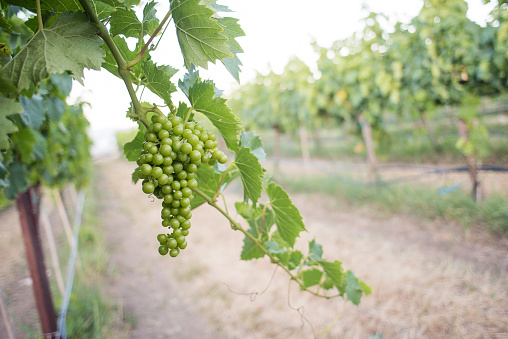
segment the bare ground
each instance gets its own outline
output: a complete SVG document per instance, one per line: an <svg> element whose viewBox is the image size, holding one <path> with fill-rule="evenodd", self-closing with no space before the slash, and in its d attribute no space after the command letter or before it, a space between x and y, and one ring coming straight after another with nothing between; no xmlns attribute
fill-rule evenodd
<svg viewBox="0 0 508 339"><path fill-rule="evenodd" d="M232 231L223 216L207 205L194 210L188 248L176 258L162 257L157 253L156 235L164 229L160 225L160 203L150 201L137 186L128 184L133 165L121 160L101 162L98 166L98 184L101 189L99 222L103 224L112 255L109 262L113 276L107 288L108 296L117 298L136 325L127 337L134 338L333 338L366 338L370 335L382 334L383 338L508 338L508 241L481 230L463 231L459 226L442 222L424 222L408 216L387 216L384 212L346 207L319 195L292 195L293 201L300 208L309 232L304 235L299 247L306 251L304 242L315 237L330 260L338 259L372 287L374 293L364 298L358 307L340 300L323 300L299 292L281 270L276 271L273 280L274 266L265 260L245 262L238 260L243 242L241 233ZM20 238L15 233L19 226L5 227L5 213L0 216L0 281L8 299L11 315L24 302L15 295L31 296L30 287L21 288L17 280L6 287L4 281L18 270L20 278L28 276L19 255L12 250ZM226 195L230 211L234 211L233 204L241 195L232 187ZM16 219L11 216L9 223Z"/></svg>
<svg viewBox="0 0 508 339"><path fill-rule="evenodd" d="M315 237L322 244L329 259L339 259L372 287L374 292L363 300L359 307L337 300L319 300L312 296L300 293L295 285L288 288L289 281L280 270L271 281L273 266L265 260L243 262L238 259L242 244L241 234L230 230L226 220L216 211L207 206L200 207L193 214L189 246L177 259L157 255L156 234L163 230L159 226L160 204L150 202L137 186L125 185L133 168L131 164L118 160L101 164L100 168L106 182L112 182L111 193L120 199L120 210L108 208L111 236L115 241L113 261L118 267L117 282L111 287L121 295L138 318L138 326L133 337L165 331L165 337L203 337L193 330L220 338L310 338L314 336L334 338L363 338L378 333L387 338L508 338L508 302L507 298L508 256L508 242L481 230L465 232L456 225L423 222L407 216L377 217L375 211L345 209L318 195L297 195L292 198L301 211L309 230L303 241ZM241 196L233 191L226 196L231 203ZM254 294L264 290L268 283L269 289L262 295ZM294 308L298 308L304 313L302 318ZM173 301L184 306L172 307Z"/></svg>

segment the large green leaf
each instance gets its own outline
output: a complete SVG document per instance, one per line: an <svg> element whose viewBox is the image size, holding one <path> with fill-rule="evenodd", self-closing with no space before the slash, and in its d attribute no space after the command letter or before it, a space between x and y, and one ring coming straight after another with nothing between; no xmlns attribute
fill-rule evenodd
<svg viewBox="0 0 508 339"><path fill-rule="evenodd" d="M172 106L171 94L177 90L175 85L170 81L170 78L177 73L178 70L166 65L158 66L150 60L144 60L142 66L142 70L145 76L142 82L148 89L158 96L164 100L167 105Z"/></svg>
<svg viewBox="0 0 508 339"><path fill-rule="evenodd" d="M223 136L227 146L231 150L236 151L238 144L238 133L241 129L240 122L236 115L232 112L226 104L226 100L220 97L215 97L215 93L214 84L211 82L203 82L196 78L196 82L189 89L189 93L188 98L193 108L206 116L210 120Z"/></svg>
<svg viewBox="0 0 508 339"><path fill-rule="evenodd" d="M43 11L52 11L60 13L66 11L71 11L73 12L82 10L78 0L45 0L40 2L42 12ZM32 12L36 13L36 8L35 1L31 0L5 0L5 2L12 5L24 7Z"/></svg>
<svg viewBox="0 0 508 339"><path fill-rule="evenodd" d="M110 33L113 37L114 36L121 34L127 37L133 37L138 38L140 30L141 30L142 24L137 17L134 11L130 10L122 9L117 9L111 17L110 26L111 24Z"/></svg>
<svg viewBox="0 0 508 339"><path fill-rule="evenodd" d="M136 50L132 51L129 48L124 38L120 36L114 36L113 40L123 58L126 60L131 60L135 58L137 54ZM106 54L103 62L101 66L116 76L120 77L118 70L118 66L114 57L108 47L105 47ZM141 67L139 63L132 67L132 74L131 78L134 82L140 76L141 72Z"/></svg>
<svg viewBox="0 0 508 339"><path fill-rule="evenodd" d="M128 142L124 145L124 154L127 160L130 161L136 161L139 159L141 152L143 149L143 143L145 142L144 135L145 131L146 133L146 128L143 130L139 130L135 137L132 141Z"/></svg>
<svg viewBox="0 0 508 339"><path fill-rule="evenodd" d="M262 178L264 173L263 169L255 155L251 153L250 148L243 147L236 153L235 162L238 169L243 184L245 196L249 198L253 203L257 203L257 202L261 196L262 190Z"/></svg>
<svg viewBox="0 0 508 339"><path fill-rule="evenodd" d="M229 51L233 54L233 58L226 58L222 59L222 62L231 75L240 83L239 75L242 64L237 55L239 53L243 53L243 50L240 45L235 39L238 37L245 36L244 32L238 23L238 19L227 17L222 18L218 18L217 20L224 30L223 34L228 38L227 44L229 47Z"/></svg>
<svg viewBox="0 0 508 339"><path fill-rule="evenodd" d="M220 182L221 174L215 171L210 165L206 164L200 164L197 174L197 179L199 183L198 189L212 199L220 183L221 184L220 193L231 181L231 176L230 171L226 174L222 183ZM198 194L194 193L194 198L191 202L191 208L193 209L197 207L206 202L206 200Z"/></svg>
<svg viewBox="0 0 508 339"><path fill-rule="evenodd" d="M45 100L45 98L38 94L36 94L29 98L20 95L20 103L24 111L21 115L22 120L26 125L35 129L38 129L42 124L46 118L47 106Z"/></svg>
<svg viewBox="0 0 508 339"><path fill-rule="evenodd" d="M83 73L84 68L100 69L104 53L101 47L103 41L97 35L96 29L85 14L80 12L75 13L63 12L50 27L36 33L33 37L3 68L6 77L11 80L19 91L29 88L31 84L36 85L53 73L61 73L68 71L77 80L82 83Z"/></svg>
<svg viewBox="0 0 508 339"><path fill-rule="evenodd" d="M240 137L240 147L246 147L250 148L251 153L252 153L260 160L258 161L263 161L266 157L266 152L264 151L262 142L260 138L252 132L242 132L242 133Z"/></svg>
<svg viewBox="0 0 508 339"><path fill-rule="evenodd" d="M209 61L214 63L217 60L235 57L229 50L228 39L223 33L223 29L216 19L212 18L215 12L205 5L200 4L200 0L181 0L171 2L171 9L173 18L176 28L177 35L181 50L184 57L184 62L187 69L190 69L191 65L206 68Z"/></svg>
<svg viewBox="0 0 508 339"><path fill-rule="evenodd" d="M9 178L8 176L9 184L5 192L6 197L10 200L14 199L18 193L21 193L27 190L29 185L28 180L29 172L25 164L17 162L14 162L8 165Z"/></svg>
<svg viewBox="0 0 508 339"><path fill-rule="evenodd" d="M245 203L237 202L235 205L237 212L245 218L248 221L250 228L246 231L258 239L261 231L260 243L263 243L268 240L268 235L274 223L274 218L273 213L268 207L265 211L264 217L262 213L264 205L262 205L255 207ZM241 254L241 260L249 260L263 257L265 254L247 235L244 239L244 243Z"/></svg>
<svg viewBox="0 0 508 339"><path fill-rule="evenodd" d="M346 283L344 271L342 267L342 263L337 260L333 262L328 262L324 260L319 260L318 263L323 268L326 273L331 279L334 285L339 291L342 296L345 292L345 285Z"/></svg>
<svg viewBox="0 0 508 339"><path fill-rule="evenodd" d="M320 283L323 273L321 270L315 268L313 269L305 270L300 273L300 275L304 285L306 288L317 285Z"/></svg>
<svg viewBox="0 0 508 339"><path fill-rule="evenodd" d="M301 215L297 208L293 204L287 193L278 185L274 183L270 183L267 187L266 192L270 200L270 205L274 211L276 224L280 235L291 247L294 246L295 241L301 231L306 231Z"/></svg>
<svg viewBox="0 0 508 339"><path fill-rule="evenodd" d="M17 152L20 156L22 161L26 164L30 164L30 162L34 160L34 147L36 143L36 138L34 132L29 128L24 127L20 128L18 132L11 135L11 139Z"/></svg>
<svg viewBox="0 0 508 339"><path fill-rule="evenodd" d="M359 283L359 281L356 277L353 272L347 270L346 275L346 292L348 300L350 300L353 304L358 305L360 302L363 290Z"/></svg>
<svg viewBox="0 0 508 339"><path fill-rule="evenodd" d="M13 114L24 112L20 104L14 100L10 99L0 96L0 150L4 150L9 148L9 141L8 134L16 132L18 129L14 122L13 122L6 117Z"/></svg>
<svg viewBox="0 0 508 339"><path fill-rule="evenodd" d="M320 260L322 259L323 251L322 246L315 241L315 239L313 239L313 240L309 242L309 257L316 260Z"/></svg>

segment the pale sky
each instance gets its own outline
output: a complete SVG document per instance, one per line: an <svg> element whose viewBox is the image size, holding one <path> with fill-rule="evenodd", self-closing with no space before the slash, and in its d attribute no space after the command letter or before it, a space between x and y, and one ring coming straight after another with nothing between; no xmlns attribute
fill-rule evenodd
<svg viewBox="0 0 508 339"><path fill-rule="evenodd" d="M362 28L361 19L368 13L362 9L363 4L367 4L370 10L387 14L391 19L406 22L418 14L423 2L419 0L368 0L364 1L338 0L240 0L218 0L218 4L227 5L235 13L224 13L224 16L231 16L238 19L247 36L237 39L246 53L238 55L243 64L241 78L242 84L254 78L256 71L267 73L270 69L280 73L289 60L295 56L301 59L314 71L317 55L310 44L315 39L320 46L329 47L333 41L345 38ZM127 129L136 125L124 117L130 101L124 84L106 71L86 71L85 76L85 89L76 82L71 96L80 97L91 104L92 108L85 111L92 125L91 129L94 135L112 130ZM155 61L161 64L168 64L181 70L172 80L177 84L177 78L182 76L184 70L182 57L179 53L174 25L170 25L158 49L152 54ZM201 77L213 79L220 90L230 91L237 86L235 81L221 64L216 65L211 64L208 71L200 70ZM493 5L483 5L483 0L469 0L469 17L481 24L485 21ZM164 1L158 9L158 17L162 18L166 13L168 4ZM142 100L151 102L162 103L157 98L145 92ZM175 97L175 101L184 98L180 95Z"/></svg>

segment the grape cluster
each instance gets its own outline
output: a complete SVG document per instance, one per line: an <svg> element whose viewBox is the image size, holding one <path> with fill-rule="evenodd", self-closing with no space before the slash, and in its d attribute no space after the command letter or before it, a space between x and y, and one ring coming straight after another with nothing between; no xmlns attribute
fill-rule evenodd
<svg viewBox="0 0 508 339"><path fill-rule="evenodd" d="M217 148L218 144L215 134L207 131L201 123L189 122L184 123L181 117L171 115L167 117L162 114L156 114L152 118L144 137L146 141L143 145L143 150L137 162L139 166L138 177L143 180L142 185L143 192L163 200L161 214L163 227L167 227L170 232L160 234L156 237L160 244L158 252L162 255L168 254L172 257L176 257L182 249L187 247L186 237L189 233L191 214L191 202L194 197L193 191L198 185L196 174L201 163L207 163L211 165L216 161L223 163L227 162L227 156Z"/></svg>

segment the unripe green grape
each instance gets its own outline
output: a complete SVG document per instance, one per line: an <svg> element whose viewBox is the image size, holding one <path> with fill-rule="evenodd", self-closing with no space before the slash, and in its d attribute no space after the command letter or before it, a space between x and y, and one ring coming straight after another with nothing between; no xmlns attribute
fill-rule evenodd
<svg viewBox="0 0 508 339"><path fill-rule="evenodd" d="M173 198L177 200L179 200L183 198L183 194L181 190L175 190L173 193Z"/></svg>
<svg viewBox="0 0 508 339"><path fill-rule="evenodd" d="M179 208L171 208L171 214L176 217L177 216L179 215Z"/></svg>
<svg viewBox="0 0 508 339"><path fill-rule="evenodd" d="M197 123L195 126L195 130L203 131L203 129L204 129L202 124L201 123Z"/></svg>
<svg viewBox="0 0 508 339"><path fill-rule="evenodd" d="M170 204L173 202L174 198L172 194L170 192L169 194L165 194L163 199L165 203ZM166 187L165 185L164 187Z"/></svg>
<svg viewBox="0 0 508 339"><path fill-rule="evenodd" d="M164 166L168 166L172 164L173 163L173 159L169 156L168 156L164 158L163 164Z"/></svg>
<svg viewBox="0 0 508 339"><path fill-rule="evenodd" d="M160 132L162 129L162 124L157 122L152 125L153 127L153 132L156 133Z"/></svg>
<svg viewBox="0 0 508 339"><path fill-rule="evenodd" d="M151 153L153 155L157 154L158 152L158 147L156 145L152 145L154 146L151 146L149 150L148 149L149 153Z"/></svg>
<svg viewBox="0 0 508 339"><path fill-rule="evenodd" d="M169 176L171 177L174 172L174 167L170 165L168 166L164 166L163 168L163 172Z"/></svg>
<svg viewBox="0 0 508 339"><path fill-rule="evenodd" d="M178 245L177 241L173 238L169 238L166 243L166 246L171 249L173 249L177 247Z"/></svg>
<svg viewBox="0 0 508 339"><path fill-rule="evenodd" d="M182 230L182 235L186 237L187 236L188 236L190 232L187 228L187 230Z"/></svg>
<svg viewBox="0 0 508 339"><path fill-rule="evenodd" d="M185 236L181 235L177 237L175 237L175 239L179 245L184 243L186 241Z"/></svg>
<svg viewBox="0 0 508 339"><path fill-rule="evenodd" d="M142 186L142 191L147 194L150 194L154 192L154 185L150 182L145 182Z"/></svg>
<svg viewBox="0 0 508 339"><path fill-rule="evenodd" d="M216 135L213 133L209 133L209 139L213 141L216 141Z"/></svg>
<svg viewBox="0 0 508 339"><path fill-rule="evenodd" d="M158 179L159 186L163 186L167 184L169 180L169 176L167 174L163 173Z"/></svg>
<svg viewBox="0 0 508 339"><path fill-rule="evenodd" d="M169 254L172 258L173 257L179 256L178 255L180 252L181 251L177 248L173 248L175 249L171 249L169 252Z"/></svg>
<svg viewBox="0 0 508 339"><path fill-rule="evenodd" d="M153 148L154 144L153 142L145 142L143 145L143 149L147 151L149 151L151 148L152 146Z"/></svg>
<svg viewBox="0 0 508 339"><path fill-rule="evenodd" d="M163 193L168 194L172 193L173 191L170 184L167 184L163 185L162 189Z"/></svg>
<svg viewBox="0 0 508 339"><path fill-rule="evenodd" d="M186 230L190 229L191 225L191 222L188 220L186 220L180 223L180 228L181 226L182 230Z"/></svg>
<svg viewBox="0 0 508 339"><path fill-rule="evenodd" d="M197 172L198 168L196 164L192 163L187 166L187 172L192 173L193 173ZM192 161L192 156L191 158ZM190 154L192 155L192 153Z"/></svg>
<svg viewBox="0 0 508 339"><path fill-rule="evenodd" d="M173 207L177 208L180 207L180 200L173 200L172 204L172 208Z"/></svg>
<svg viewBox="0 0 508 339"><path fill-rule="evenodd" d="M144 139L148 142L153 142L157 140L156 134L151 132L145 132L144 137Z"/></svg>
<svg viewBox="0 0 508 339"><path fill-rule="evenodd" d="M198 145L198 144L200 140L198 139L200 138L195 135L191 134L188 138L187 136L187 141L190 145L194 147L194 146Z"/></svg>
<svg viewBox="0 0 508 339"><path fill-rule="evenodd" d="M177 230L179 230L180 224L180 222L176 219L172 219L170 223L171 228L175 229L174 230L173 233L174 235Z"/></svg>
<svg viewBox="0 0 508 339"><path fill-rule="evenodd" d="M178 171L177 178L180 180L186 179L187 177L187 172L184 170L183 170L179 172Z"/></svg>
<svg viewBox="0 0 508 339"><path fill-rule="evenodd" d="M153 126L153 124L157 122L158 115L157 113L153 115L152 114L151 120L152 124L149 126Z"/></svg>
<svg viewBox="0 0 508 339"><path fill-rule="evenodd" d="M209 141L208 139L205 143L205 148L208 149L213 149L214 145L214 142L213 141L209 139Z"/></svg>
<svg viewBox="0 0 508 339"><path fill-rule="evenodd" d="M183 188L187 187L188 183L189 182L185 179L181 179L183 180L179 180L181 187L182 188ZM188 173L187 176L188 178L190 174L194 174L193 173Z"/></svg>
<svg viewBox="0 0 508 339"><path fill-rule="evenodd" d="M181 146L181 147L180 151L185 154L189 154L191 153L193 149L191 144L187 142L188 143L183 143Z"/></svg>
<svg viewBox="0 0 508 339"><path fill-rule="evenodd" d="M161 140L161 144L163 145L167 145L172 146L173 142L171 138L165 138Z"/></svg>
<svg viewBox="0 0 508 339"><path fill-rule="evenodd" d="M172 213L171 214L171 209L166 207L164 207L161 211L161 216L164 218L169 218Z"/></svg>
<svg viewBox="0 0 508 339"><path fill-rule="evenodd" d="M195 128L196 124L193 122L189 122L191 121L187 122L185 125L185 128L191 130L192 132Z"/></svg>
<svg viewBox="0 0 508 339"><path fill-rule="evenodd" d="M164 256L165 255L167 255L169 250L167 246L163 245L161 245L158 250L160 254Z"/></svg>
<svg viewBox="0 0 508 339"><path fill-rule="evenodd" d="M167 242L168 238L166 234L159 234L157 237L157 239L161 245L163 245Z"/></svg>
<svg viewBox="0 0 508 339"><path fill-rule="evenodd" d="M185 217L179 215L179 216L176 217L177 220L181 223L185 221L186 221Z"/></svg>
<svg viewBox="0 0 508 339"><path fill-rule="evenodd" d="M219 163L223 164L227 163L228 159L226 155L224 154L222 154L220 158L218 160Z"/></svg>
<svg viewBox="0 0 508 339"><path fill-rule="evenodd" d="M179 181L173 181L171 185L171 186L175 191L180 189L181 187L181 185Z"/></svg>
<svg viewBox="0 0 508 339"><path fill-rule="evenodd" d="M180 206L186 208L184 207L188 207L190 204L190 199L188 198L182 198L180 201Z"/></svg>
<svg viewBox="0 0 508 339"><path fill-rule="evenodd" d="M208 133L203 132L203 133L200 134L199 139L201 141L205 143L206 143L206 140L207 142L209 138Z"/></svg>
<svg viewBox="0 0 508 339"><path fill-rule="evenodd" d="M166 121L163 125L163 129L169 131L171 130L173 126L171 122L170 121Z"/></svg>
<svg viewBox="0 0 508 339"><path fill-rule="evenodd" d="M191 196L192 194L192 190L190 188L186 187L184 188L182 188L181 191L183 195L183 197L187 197L187 198Z"/></svg>
<svg viewBox="0 0 508 339"><path fill-rule="evenodd" d="M159 149L159 152L164 158L169 157L170 153L171 155L172 148L171 146L166 144L162 144Z"/></svg>
<svg viewBox="0 0 508 339"><path fill-rule="evenodd" d="M158 167L159 166L154 166L152 169L151 175L155 178L159 178L163 173L163 172L162 168Z"/></svg>
<svg viewBox="0 0 508 339"><path fill-rule="evenodd" d="M197 188L198 184L196 180L197 179L192 179L188 180L188 187L191 189Z"/></svg>
<svg viewBox="0 0 508 339"><path fill-rule="evenodd" d="M154 153L153 159L152 161L154 165L161 165L163 162L164 158L160 153L156 153L155 155Z"/></svg>
<svg viewBox="0 0 508 339"><path fill-rule="evenodd" d="M153 159L153 154L149 153L147 154L145 154L145 162L148 163L152 161Z"/></svg>
<svg viewBox="0 0 508 339"><path fill-rule="evenodd" d="M179 124L180 125L174 125L173 128L173 134L176 135L182 135L184 131L184 129L183 125Z"/></svg>
<svg viewBox="0 0 508 339"><path fill-rule="evenodd" d="M188 139L189 137L189 136L193 135L193 132L189 129L184 129L183 134L182 132L182 137Z"/></svg>
<svg viewBox="0 0 508 339"><path fill-rule="evenodd" d="M161 139L161 140L165 138L168 138L170 134L168 133L170 132L165 129L161 129L158 134L159 139Z"/></svg>
<svg viewBox="0 0 508 339"><path fill-rule="evenodd" d="M143 174L148 175L150 175L152 171L152 166L149 165L149 164L145 164L141 166L140 170Z"/></svg>
<svg viewBox="0 0 508 339"><path fill-rule="evenodd" d="M192 162L194 163L201 160L202 156L202 155L199 151L195 150L193 150L190 154L189 156Z"/></svg>
<svg viewBox="0 0 508 339"><path fill-rule="evenodd" d="M156 123L164 124L167 120L165 115L163 114L158 114L156 119Z"/></svg>
<svg viewBox="0 0 508 339"><path fill-rule="evenodd" d="M165 227L169 227L170 225L170 221L169 219L166 219L162 220L162 226Z"/></svg>
<svg viewBox="0 0 508 339"><path fill-rule="evenodd" d="M173 164L174 170L174 172L177 173L183 170L183 166L181 162L176 162Z"/></svg>
<svg viewBox="0 0 508 339"><path fill-rule="evenodd" d="M179 153L177 159L179 161L182 163L187 163L189 161L189 157L188 155L183 153Z"/></svg>
<svg viewBox="0 0 508 339"><path fill-rule="evenodd" d="M174 142L172 147L173 151L178 153L179 151L180 153L183 144L182 141L176 141L178 142Z"/></svg>
<svg viewBox="0 0 508 339"><path fill-rule="evenodd" d="M178 125L183 123L183 119L181 117L177 116L173 116L171 119L171 124L172 122L173 126Z"/></svg>

